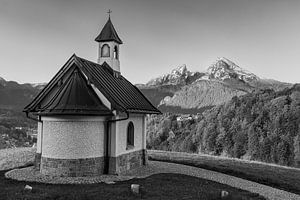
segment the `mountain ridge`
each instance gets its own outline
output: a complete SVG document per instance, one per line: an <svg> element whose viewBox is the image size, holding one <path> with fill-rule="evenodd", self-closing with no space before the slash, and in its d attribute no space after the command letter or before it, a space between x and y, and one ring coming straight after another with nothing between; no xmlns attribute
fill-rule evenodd
<svg viewBox="0 0 300 200"><path fill-rule="evenodd" d="M283 89L287 87L291 87L291 84L269 79L262 79L254 74L242 68L233 62L226 58L220 57L208 67L206 71L198 72L193 72L188 69L186 65L181 65L173 69L171 72L152 79L146 83L136 85L149 100L163 112L191 112L196 113L200 110L224 103L229 100L234 96L238 96L253 92L254 91L264 89L272 89L276 91ZM14 81L7 81L3 78L0 77L0 94L2 98L0 100L0 107L5 107L22 109L25 105L31 101L34 97L47 83L30 83L20 84Z"/></svg>
<svg viewBox="0 0 300 200"><path fill-rule="evenodd" d="M187 109L198 109L200 110L205 107L209 107L222 104L229 100L233 97L242 95L259 90L271 89L278 91L291 86L292 84L269 79L263 79L251 72L242 68L229 59L222 57L220 57L204 71L200 72L193 72L189 71L186 65L182 65L172 70L171 73L154 78L145 84L137 85L145 95L145 96L149 98L152 103L164 112L169 112L173 110L178 111L178 108Z"/></svg>

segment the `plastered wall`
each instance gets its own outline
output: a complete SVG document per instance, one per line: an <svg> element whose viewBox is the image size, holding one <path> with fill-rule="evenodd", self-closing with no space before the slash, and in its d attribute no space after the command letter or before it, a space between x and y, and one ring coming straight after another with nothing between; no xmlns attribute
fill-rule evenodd
<svg viewBox="0 0 300 200"><path fill-rule="evenodd" d="M87 158L100 157L104 156L104 122L103 124L104 118L99 117L95 118L88 117L64 118L42 117L43 125L41 150L42 152L42 157L65 159L72 159Z"/></svg>
<svg viewBox="0 0 300 200"><path fill-rule="evenodd" d="M128 153L139 150L145 149L144 142L146 136L145 135L144 127L145 125L144 121L145 119L144 115L135 115L131 114L129 118L129 119L122 121L114 122L116 123L112 125L112 136L111 140L112 144L111 147L116 149L112 149L112 153L111 156L116 157L120 155ZM134 147L130 149L127 149L127 128L128 124L131 120L132 121L134 125Z"/></svg>
<svg viewBox="0 0 300 200"><path fill-rule="evenodd" d="M41 139L42 133L42 122L38 122L38 126L37 141L37 153L41 153L41 145L42 137Z"/></svg>

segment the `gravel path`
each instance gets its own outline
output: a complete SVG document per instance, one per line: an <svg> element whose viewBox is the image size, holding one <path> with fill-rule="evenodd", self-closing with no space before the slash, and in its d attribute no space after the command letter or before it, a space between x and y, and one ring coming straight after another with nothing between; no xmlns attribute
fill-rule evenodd
<svg viewBox="0 0 300 200"><path fill-rule="evenodd" d="M33 168L35 167L25 167L27 168L16 169L6 172L5 175L6 178L21 181L35 182L51 184L88 184L101 183L101 182L109 184L113 184L117 181L123 181L132 179L135 176L130 176L104 175L92 177L63 177L44 175L42 174L38 171Z"/></svg>

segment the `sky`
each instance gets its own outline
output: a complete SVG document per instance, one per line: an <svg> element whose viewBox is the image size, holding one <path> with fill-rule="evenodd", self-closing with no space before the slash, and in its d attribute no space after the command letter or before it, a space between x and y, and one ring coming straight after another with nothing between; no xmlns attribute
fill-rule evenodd
<svg viewBox="0 0 300 200"><path fill-rule="evenodd" d="M13 80L22 83L31 83L48 82L74 53L83 58L96 62L97 58L98 44L94 40L108 19L107 9L112 9L111 19L123 43L120 47L120 63L121 73L133 83L145 83L151 79L166 73L179 66L185 64L190 71L204 71L219 57L226 57L245 69L263 78L270 78L285 82L300 83L300 0L294 0L84 0L0 0L0 76L7 80Z"/></svg>

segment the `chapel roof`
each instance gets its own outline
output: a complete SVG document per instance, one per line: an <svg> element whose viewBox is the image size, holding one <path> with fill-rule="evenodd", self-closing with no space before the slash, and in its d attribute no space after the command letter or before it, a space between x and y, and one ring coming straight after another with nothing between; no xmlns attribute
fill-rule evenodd
<svg viewBox="0 0 300 200"><path fill-rule="evenodd" d="M44 100L42 105L39 109L40 115L57 115L61 114L68 115L81 115L79 114L88 115L112 115L111 111L100 101L92 87L87 84L82 73L75 67L71 68L70 76L66 77L64 82L59 82L57 87L56 92L53 93L52 98L48 98Z"/></svg>
<svg viewBox="0 0 300 200"><path fill-rule="evenodd" d="M132 84L120 74L116 76L114 70L105 62L101 65L79 57L74 54L46 86L35 98L31 103L24 108L24 112L30 112L42 115L43 113L64 114L70 112L70 114L84 114L105 115L110 114L112 110L117 110L125 112L137 113L160 114L161 112L151 104L149 100L141 93L137 87ZM103 105L98 95L96 97L95 90L91 87L93 86L98 89L111 104L111 108L110 110Z"/></svg>
<svg viewBox="0 0 300 200"><path fill-rule="evenodd" d="M122 44L122 40L119 37L111 21L110 16L108 20L106 23L100 33L95 39L95 41L100 42L114 41L120 44Z"/></svg>

